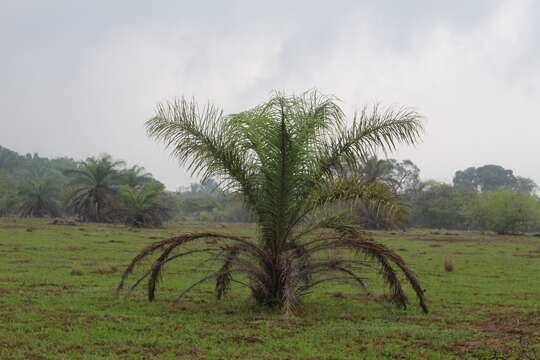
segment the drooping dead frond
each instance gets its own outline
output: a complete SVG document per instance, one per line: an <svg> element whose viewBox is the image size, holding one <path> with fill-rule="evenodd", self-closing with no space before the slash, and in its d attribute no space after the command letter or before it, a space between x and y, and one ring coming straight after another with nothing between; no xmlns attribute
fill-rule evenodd
<svg viewBox="0 0 540 360"><path fill-rule="evenodd" d="M233 265L234 261L238 255L239 251L238 247L230 247L225 250L225 260L223 264L216 277L216 294L218 299L220 299L230 290L230 286L232 278L231 270Z"/></svg>
<svg viewBox="0 0 540 360"><path fill-rule="evenodd" d="M212 248L201 250L196 250L189 252L175 255L171 255L173 251L177 247L196 240L213 238L214 239L234 241L242 244L252 251L257 250L254 246L244 239L237 237L222 234L212 233L196 233L194 234L188 234L163 240L150 245L138 254L129 264L123 274L120 282L117 288L118 291L122 290L128 277L133 271L136 265L149 256L159 250L163 250L161 254L153 264L149 272L136 282L135 286L139 284L145 277L149 276L148 287L148 297L151 302L155 297L155 290L163 265L174 258L191 254L197 252L209 252L219 250L219 248Z"/></svg>
<svg viewBox="0 0 540 360"><path fill-rule="evenodd" d="M408 299L404 291L400 280L396 271L393 266L396 266L403 274L415 292L422 310L427 314L428 310L424 294L424 291L420 285L414 273L397 253L383 245L365 238L358 233L354 233L348 232L337 238L314 241L308 244L308 251L315 253L323 251L342 249L352 251L366 256L377 263L384 280L390 289L391 299L396 305L402 308L406 308L408 303Z"/></svg>
<svg viewBox="0 0 540 360"><path fill-rule="evenodd" d="M286 256L290 254L284 253L280 260L281 266L281 281L283 285L282 298L282 307L286 315L297 315L300 311L300 298L302 294L299 290L300 272L300 262L301 262L300 258L292 256Z"/></svg>

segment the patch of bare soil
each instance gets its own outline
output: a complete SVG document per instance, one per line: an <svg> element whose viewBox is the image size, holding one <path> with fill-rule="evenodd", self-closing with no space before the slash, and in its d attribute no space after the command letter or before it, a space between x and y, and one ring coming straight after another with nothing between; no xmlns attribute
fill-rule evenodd
<svg viewBox="0 0 540 360"><path fill-rule="evenodd" d="M442 233L438 234L434 233L425 233L423 234L411 234L406 236L409 238L422 241L437 242L476 242L476 239L469 238L457 233Z"/></svg>
<svg viewBox="0 0 540 360"><path fill-rule="evenodd" d="M113 240L103 241L96 241L93 243L100 244L117 243L125 243L125 241L118 240L112 239Z"/></svg>
<svg viewBox="0 0 540 360"><path fill-rule="evenodd" d="M203 354L201 350L196 347L185 347L175 351L175 355L180 357L184 357L188 356L191 358L201 358Z"/></svg>
<svg viewBox="0 0 540 360"><path fill-rule="evenodd" d="M232 341L237 344L253 344L262 343L264 342L260 339L254 336L235 336L231 338Z"/></svg>
<svg viewBox="0 0 540 360"><path fill-rule="evenodd" d="M457 353L464 353L479 349L490 349L505 353L514 353L517 351L526 351L531 345L540 343L540 313L530 313L528 314L513 314L497 315L485 320L471 323L470 327L481 332L483 335L479 338L453 343L446 346L447 350Z"/></svg>
<svg viewBox="0 0 540 360"><path fill-rule="evenodd" d="M75 221L62 219L54 219L53 221L49 222L49 225L61 225L74 226L78 224Z"/></svg>
<svg viewBox="0 0 540 360"><path fill-rule="evenodd" d="M15 293L19 292L19 289L11 288L0 288L0 295L5 294Z"/></svg>
<svg viewBox="0 0 540 360"><path fill-rule="evenodd" d="M79 312L71 310L55 310L51 309L41 308L39 311L42 317L43 324L47 324L47 326L53 326L63 328L68 328L74 326L78 324L83 324L90 325L96 320L91 317L85 317Z"/></svg>
<svg viewBox="0 0 540 360"><path fill-rule="evenodd" d="M24 357L28 360L47 360L50 359L41 355L33 354L28 354Z"/></svg>
<svg viewBox="0 0 540 360"><path fill-rule="evenodd" d="M540 258L540 251L536 250L531 251L526 253L514 253L513 256L521 257L532 258L530 259Z"/></svg>
<svg viewBox="0 0 540 360"><path fill-rule="evenodd" d="M285 318L281 319L257 319L249 321L246 323L252 327L262 326L264 325L268 327L274 327L276 326L288 328L289 327L297 327L302 325L302 320L300 319L290 319Z"/></svg>
<svg viewBox="0 0 540 360"><path fill-rule="evenodd" d="M51 289L66 290L70 290L75 288L75 286L73 285L62 284L50 283L30 283L23 286L26 288L32 289L35 288L46 288Z"/></svg>
<svg viewBox="0 0 540 360"><path fill-rule="evenodd" d="M0 229L5 230L25 230L29 228L36 230L36 223L32 223L31 227L26 221L19 221L19 222L15 219L5 222L4 221L0 222Z"/></svg>
<svg viewBox="0 0 540 360"><path fill-rule="evenodd" d="M145 344L144 346L143 344L143 351L146 356L150 356L154 358L158 357L167 351L167 349L154 345L149 344Z"/></svg>
<svg viewBox="0 0 540 360"><path fill-rule="evenodd" d="M22 294L31 293L35 292L36 290L45 292L48 294L54 294L61 295L67 292L72 292L75 286L71 285L58 284L48 283L36 283L34 284L30 283L26 283L17 288L12 290L11 292Z"/></svg>
<svg viewBox="0 0 540 360"><path fill-rule="evenodd" d="M32 263L32 259L20 259L16 260L10 261L11 264L27 264Z"/></svg>

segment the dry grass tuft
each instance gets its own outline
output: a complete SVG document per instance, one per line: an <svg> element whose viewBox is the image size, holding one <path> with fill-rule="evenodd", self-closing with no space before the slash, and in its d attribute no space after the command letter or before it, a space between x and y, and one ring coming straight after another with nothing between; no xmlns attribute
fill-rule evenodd
<svg viewBox="0 0 540 360"><path fill-rule="evenodd" d="M118 270L118 268L116 266L112 265L110 266L105 266L97 268L96 270L91 273L93 273L103 275L116 273Z"/></svg>
<svg viewBox="0 0 540 360"><path fill-rule="evenodd" d="M445 256L444 259L444 268L446 272L452 272L454 271L454 267L452 259L448 256Z"/></svg>
<svg viewBox="0 0 540 360"><path fill-rule="evenodd" d="M79 268L75 268L76 267L72 268L72 269L70 273L73 276L81 276L85 273Z"/></svg>

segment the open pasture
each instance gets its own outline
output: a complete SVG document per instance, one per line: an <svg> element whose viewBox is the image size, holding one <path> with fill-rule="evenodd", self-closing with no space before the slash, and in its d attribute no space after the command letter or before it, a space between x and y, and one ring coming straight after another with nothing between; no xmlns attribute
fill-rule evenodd
<svg viewBox="0 0 540 360"><path fill-rule="evenodd" d="M369 299L351 285L330 284L322 286L306 297L302 317L289 317L254 306L247 290L234 284L232 292L219 302L215 295L212 281L194 289L180 301L175 301L181 291L213 268L211 263L200 264L203 258L195 256L174 262L167 267L155 303L146 301L145 284L128 296L117 296L115 290L124 267L135 254L151 242L183 232L212 230L245 236L255 235L255 228L251 225L169 224L166 228L154 230L131 230L123 226L85 224L53 225L44 220L2 219L0 225L0 359L152 359L324 359L395 358L399 359L494 358L540 358L540 238L531 236L499 236L491 234L439 231L375 232L374 237L399 253L417 273L429 299L430 313L425 316L417 306L411 293L411 305L405 312ZM372 274L365 274L374 289L383 289ZM453 271L445 270L445 259L452 264Z"/></svg>

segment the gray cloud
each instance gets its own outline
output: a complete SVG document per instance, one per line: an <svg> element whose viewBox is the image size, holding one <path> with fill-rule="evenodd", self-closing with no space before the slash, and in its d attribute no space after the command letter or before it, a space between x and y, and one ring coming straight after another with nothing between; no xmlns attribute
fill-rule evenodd
<svg viewBox="0 0 540 360"><path fill-rule="evenodd" d="M540 130L535 109L540 93L540 41L540 4L534 1L338 1L333 3L318 1L279 2L211 1L95 1L91 2L0 0L2 11L0 15L0 144L21 152L37 152L46 156L70 155L79 158L104 152L143 165L172 188L189 181L189 177L160 146L145 137L143 122L152 115L156 103L184 94L222 105L226 112L236 111L264 100L272 90L299 91L314 87L339 96L348 113L373 102L414 106L427 117L425 142L415 148L400 148L395 157L410 158L421 166L424 177L450 180L454 171L468 166L497 163L540 181L540 167L536 158L536 137Z"/></svg>

